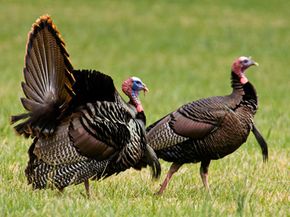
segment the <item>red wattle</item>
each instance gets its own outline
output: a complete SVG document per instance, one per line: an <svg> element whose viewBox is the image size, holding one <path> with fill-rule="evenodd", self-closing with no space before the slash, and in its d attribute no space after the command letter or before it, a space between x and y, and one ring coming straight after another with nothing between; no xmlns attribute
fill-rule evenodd
<svg viewBox="0 0 290 217"><path fill-rule="evenodd" d="M143 108L141 104L138 104L136 110L137 108L137 112L142 112L143 110Z"/></svg>
<svg viewBox="0 0 290 217"><path fill-rule="evenodd" d="M243 75L240 79L240 81L243 85L244 84L248 82L248 79L244 76Z"/></svg>

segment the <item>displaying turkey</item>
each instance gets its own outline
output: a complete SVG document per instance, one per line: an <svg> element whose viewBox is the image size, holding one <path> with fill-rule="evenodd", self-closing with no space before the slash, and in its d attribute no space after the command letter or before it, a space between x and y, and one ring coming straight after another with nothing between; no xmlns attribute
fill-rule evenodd
<svg viewBox="0 0 290 217"><path fill-rule="evenodd" d="M242 56L235 60L232 66L231 76L232 86L232 94L225 96L219 96L202 99L183 105L175 111L167 115L147 128L147 142L155 151L158 157L170 162L173 162L165 179L158 193L160 194L164 191L172 176L184 163L196 163L201 162L200 173L204 186L209 190L208 179L208 168L211 160L216 160L230 154L239 148L246 140L251 130L253 132L261 147L264 161L268 159L268 153L267 144L254 124L253 119L258 107L258 101L256 91L254 87L248 80L245 75L245 70L251 66L259 65L250 58Z"/></svg>
<svg viewBox="0 0 290 217"><path fill-rule="evenodd" d="M144 83L137 77L132 77L126 80L121 87L130 100L127 104L118 93L110 76L101 73L93 70L74 70L71 64L63 41L56 27L49 16L41 16L32 27L28 37L25 60L24 74L25 82L22 82L22 88L26 98L21 98L22 105L28 112L12 117L12 123L19 122L14 127L19 134L33 138L33 142L29 150L29 161L25 173L29 183L36 189L42 189L48 187L55 187L60 190L70 185L84 182L87 194L89 194L89 178L98 179L107 177L133 167L140 169L139 162L146 162L152 167L154 177L158 177L161 171L159 162L153 150L146 144L145 129L146 118L140 101L138 97L140 91L148 91Z"/></svg>

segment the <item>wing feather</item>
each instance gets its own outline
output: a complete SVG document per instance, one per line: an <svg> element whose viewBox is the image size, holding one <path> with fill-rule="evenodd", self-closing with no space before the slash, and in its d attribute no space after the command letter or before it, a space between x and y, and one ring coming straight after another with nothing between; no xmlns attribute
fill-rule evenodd
<svg viewBox="0 0 290 217"><path fill-rule="evenodd" d="M184 105L175 111L167 115L151 125L146 129L147 134L146 135L148 142L148 144L154 148L154 150L157 150L171 147L188 139L199 139L203 138L208 135L214 131L219 127L227 113L230 112L230 108L228 108L220 102L222 102L221 97L213 97L206 100L200 100L189 103Z"/></svg>
<svg viewBox="0 0 290 217"><path fill-rule="evenodd" d="M199 121L195 121L188 118L184 116L177 112L176 112L171 115L171 120L169 124L174 131L176 133L184 137L187 137L195 139L200 139L204 137L213 131L217 126L212 124Z"/></svg>
<svg viewBox="0 0 290 217"><path fill-rule="evenodd" d="M85 156L99 160L102 160L107 158L111 156L116 151L115 148L98 139L87 131L78 119L75 119L72 123L72 124L70 128L70 135L74 142L75 146L80 153Z"/></svg>

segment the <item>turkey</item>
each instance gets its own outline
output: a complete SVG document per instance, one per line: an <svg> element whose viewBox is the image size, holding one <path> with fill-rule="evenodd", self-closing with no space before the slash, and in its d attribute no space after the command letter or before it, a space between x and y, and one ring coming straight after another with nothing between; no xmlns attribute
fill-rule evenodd
<svg viewBox="0 0 290 217"><path fill-rule="evenodd" d="M21 98L22 105L28 112L11 117L12 124L19 122L14 127L18 134L33 138L33 142L28 152L29 160L25 173L29 184L33 185L33 189L56 188L61 191L69 185L83 183L89 196L89 179L101 179L120 172L132 167L140 170L139 162L146 162L153 169L153 177L157 178L161 171L158 159L151 147L146 144L145 124L146 120L143 108L138 96L140 91L148 91L146 86L138 77L131 77L122 83L122 91L131 99L127 104L118 93L111 77L100 72L92 70L74 70L70 62L68 53L65 48L65 44L61 37L59 32L49 16L45 15L40 17L33 26L28 36L28 41L26 49L24 73L25 82L22 82L22 88L26 98Z"/></svg>
<svg viewBox="0 0 290 217"><path fill-rule="evenodd" d="M251 66L259 65L250 58L242 56L237 59L233 62L231 73L232 93L226 96L218 96L202 99L183 105L175 111L167 115L151 125L146 129L147 133L147 142L155 151L158 157L166 161L173 162L163 183L157 194L162 194L169 182L173 174L185 163L196 163L201 162L200 173L205 188L209 190L208 177L208 168L211 160L216 160L230 154L239 148L246 141L250 131L252 131L261 147L264 161L268 159L268 151L266 142L255 125L253 119L258 107L258 101L256 91L253 85L250 83L245 75L245 70Z"/></svg>

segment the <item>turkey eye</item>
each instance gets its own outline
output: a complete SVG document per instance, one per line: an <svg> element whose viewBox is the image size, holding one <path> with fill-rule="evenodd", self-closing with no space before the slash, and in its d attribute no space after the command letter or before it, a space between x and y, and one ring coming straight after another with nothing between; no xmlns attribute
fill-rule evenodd
<svg viewBox="0 0 290 217"><path fill-rule="evenodd" d="M136 84L140 85L142 83L140 81L136 81Z"/></svg>
<svg viewBox="0 0 290 217"><path fill-rule="evenodd" d="M248 60L244 60L243 63L246 63L244 64L248 63Z"/></svg>

